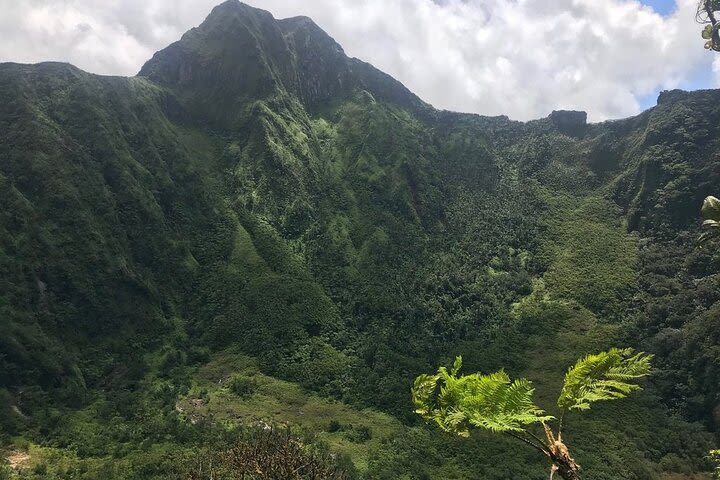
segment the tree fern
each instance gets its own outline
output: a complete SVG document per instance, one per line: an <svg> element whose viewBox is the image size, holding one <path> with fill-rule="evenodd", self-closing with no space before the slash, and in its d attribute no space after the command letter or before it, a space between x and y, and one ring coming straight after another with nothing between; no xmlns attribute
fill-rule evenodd
<svg viewBox="0 0 720 480"><path fill-rule="evenodd" d="M614 349L594 355L589 355L579 360L566 374L563 387L557 403L560 408L572 410L588 410L593 402L623 398L635 390L640 390L640 386L631 381L649 374L651 356L643 353L634 353L632 349Z"/></svg>
<svg viewBox="0 0 720 480"><path fill-rule="evenodd" d="M449 371L444 367L440 367L436 375L421 375L416 379L412 392L415 411L428 421L436 423L444 430L463 436L468 436L470 426L498 432L522 432L528 424L548 422L554 417L544 415L543 411L533 403L532 396L534 391L530 381L523 379L512 380L503 370L487 375L477 373L458 376L462 358L457 356L453 368Z"/></svg>
<svg viewBox="0 0 720 480"><path fill-rule="evenodd" d="M562 416L555 434L547 423L555 418L548 415L533 403L532 397L534 390L530 382L524 379L513 380L502 370L489 375L477 373L469 375L458 375L463 360L458 356L451 368L440 367L435 375L422 374L416 378L412 391L412 399L416 412L429 422L435 423L444 430L463 436L469 436L471 427L505 433L540 451L551 463L550 480L556 474L566 480L579 480L581 468L572 457L562 437ZM560 396L557 403L562 410L588 410L593 402L622 398L641 387L632 381L649 374L651 354L635 353L631 348L621 349L614 348L605 352L584 357L568 370ZM545 441L534 434L530 426L541 422L545 435Z"/></svg>

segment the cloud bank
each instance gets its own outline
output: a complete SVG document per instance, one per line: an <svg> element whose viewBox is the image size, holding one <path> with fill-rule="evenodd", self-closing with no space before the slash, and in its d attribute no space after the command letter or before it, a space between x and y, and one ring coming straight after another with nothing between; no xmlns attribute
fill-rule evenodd
<svg viewBox="0 0 720 480"><path fill-rule="evenodd" d="M588 110L591 120L625 117L639 112L644 99L662 89L696 85L716 86L720 77L720 58L703 50L698 25L694 23L695 0L678 0L675 12L664 17L635 0L285 0L245 0L248 4L271 11L278 18L299 15L310 16L343 46L348 54L368 61L403 82L420 97L439 108L493 115L504 114L520 120L542 117L557 108ZM47 60L67 61L85 70L99 74L132 75L157 50L178 39L185 31L201 22L218 0L0 0L0 61L35 62Z"/></svg>

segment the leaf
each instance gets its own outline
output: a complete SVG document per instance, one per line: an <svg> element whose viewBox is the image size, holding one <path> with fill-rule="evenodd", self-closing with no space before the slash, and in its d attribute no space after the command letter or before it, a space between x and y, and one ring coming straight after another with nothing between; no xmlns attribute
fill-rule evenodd
<svg viewBox="0 0 720 480"><path fill-rule="evenodd" d="M715 474L714 478L720 479L720 450L711 450L709 453L709 459L715 464L715 468L714 470Z"/></svg>
<svg viewBox="0 0 720 480"><path fill-rule="evenodd" d="M713 30L713 26L711 25L706 25L702 32L702 38L706 40L710 40L712 37Z"/></svg>
<svg viewBox="0 0 720 480"><path fill-rule="evenodd" d="M430 403L436 388L438 377L437 375L431 376L423 374L417 377L412 388L412 400L415 407L415 412L423 416L429 414L428 406Z"/></svg>
<svg viewBox="0 0 720 480"><path fill-rule="evenodd" d="M651 356L642 352L636 353L631 349L614 349L594 355L589 355L579 360L566 374L563 387L557 403L560 408L572 410L588 410L593 402L624 398L633 391L640 390L640 386L630 381L649 375Z"/></svg>
<svg viewBox="0 0 720 480"><path fill-rule="evenodd" d="M701 212L704 219L707 220L713 220L720 223L720 200L713 196L707 196L704 201Z"/></svg>
<svg viewBox="0 0 720 480"><path fill-rule="evenodd" d="M704 244L708 243L709 241L718 236L718 230L720 229L720 225L716 225L714 230L710 230L702 233L698 238L697 243L702 248Z"/></svg>
<svg viewBox="0 0 720 480"><path fill-rule="evenodd" d="M704 219L702 226L705 231L698 237L698 244L701 246L720 234L720 201L717 197L709 196L704 199L702 210L702 215Z"/></svg>
<svg viewBox="0 0 720 480"><path fill-rule="evenodd" d="M489 375L475 374L458 376L458 371L461 365L461 358L457 357L450 372L444 367L439 367L437 375L420 375L415 381L412 391L412 395L415 411L430 423L436 423L441 429L462 436L469 436L470 427L482 428L497 432L512 431L522 431L526 425L534 423L543 423L553 419L536 406L531 399L534 391L530 382L524 379L511 380L503 370Z"/></svg>
<svg viewBox="0 0 720 480"><path fill-rule="evenodd" d="M457 356L453 364L451 371L451 375L457 375L462 365L462 358L461 356Z"/></svg>

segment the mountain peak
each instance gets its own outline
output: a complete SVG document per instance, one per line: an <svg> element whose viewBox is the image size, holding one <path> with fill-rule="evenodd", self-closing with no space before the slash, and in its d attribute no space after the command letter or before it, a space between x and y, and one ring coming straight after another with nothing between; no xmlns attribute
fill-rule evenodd
<svg viewBox="0 0 720 480"><path fill-rule="evenodd" d="M208 17L221 14L224 15L235 13L249 13L272 16L269 12L252 6L238 0L227 0L213 7Z"/></svg>
<svg viewBox="0 0 720 480"><path fill-rule="evenodd" d="M270 13L235 0L228 0L214 8L201 25L186 32L179 41L158 52L142 67L139 74L165 86L203 93L203 98L196 101L196 106L206 110L214 116L225 117L251 99L259 99L280 91L295 94L310 110L322 102L337 96L347 96L358 90L366 89L377 97L408 106L426 106L401 84L368 64L348 57L337 42L308 17L301 16L278 20Z"/></svg>

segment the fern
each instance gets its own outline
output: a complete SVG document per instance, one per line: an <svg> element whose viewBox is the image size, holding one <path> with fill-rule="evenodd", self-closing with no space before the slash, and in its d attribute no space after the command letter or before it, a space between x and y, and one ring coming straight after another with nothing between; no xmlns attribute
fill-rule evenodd
<svg viewBox="0 0 720 480"><path fill-rule="evenodd" d="M566 374L563 387L557 403L560 408L572 410L588 410L593 402L623 398L633 391L640 390L640 386L631 381L647 375L650 369L650 360L653 356L642 353L634 353L632 349L614 349L594 355L589 355L579 360Z"/></svg>
<svg viewBox="0 0 720 480"><path fill-rule="evenodd" d="M429 422L435 423L442 429L465 437L469 436L471 427L484 429L509 435L542 453L551 463L550 479L556 474L566 480L579 480L580 467L571 455L562 437L562 416L556 435L546 423L554 419L534 404L532 398L534 390L530 381L523 379L513 380L502 370L489 375L477 373L469 375L458 375L462 362L461 357L457 357L451 369L440 367L435 375L421 375L416 378L412 391L412 398L416 412ZM651 354L635 353L631 348L621 349L614 348L608 351L584 357L568 370L558 402L563 410L587 410L593 402L622 398L641 387L631 381L649 374ZM528 426L541 422L546 435L545 441L534 434Z"/></svg>
<svg viewBox="0 0 720 480"><path fill-rule="evenodd" d="M709 456L710 460L715 464L714 474L714 478L720 480L720 450L714 450L710 451Z"/></svg>
<svg viewBox="0 0 720 480"><path fill-rule="evenodd" d="M702 226L705 231L699 238L699 243L704 243L713 237L720 235L720 201L717 197L709 196L704 200L701 212L704 220Z"/></svg>
<svg viewBox="0 0 720 480"><path fill-rule="evenodd" d="M523 432L525 426L535 423L543 423L553 419L533 403L532 396L534 391L530 381L523 379L512 380L503 370L489 375L475 374L458 376L462 357L457 357L451 371L441 366L436 375L421 375L416 379L412 391L412 397L416 412L427 421L435 423L444 430L463 436L469 436L469 427L483 428L496 432Z"/></svg>

